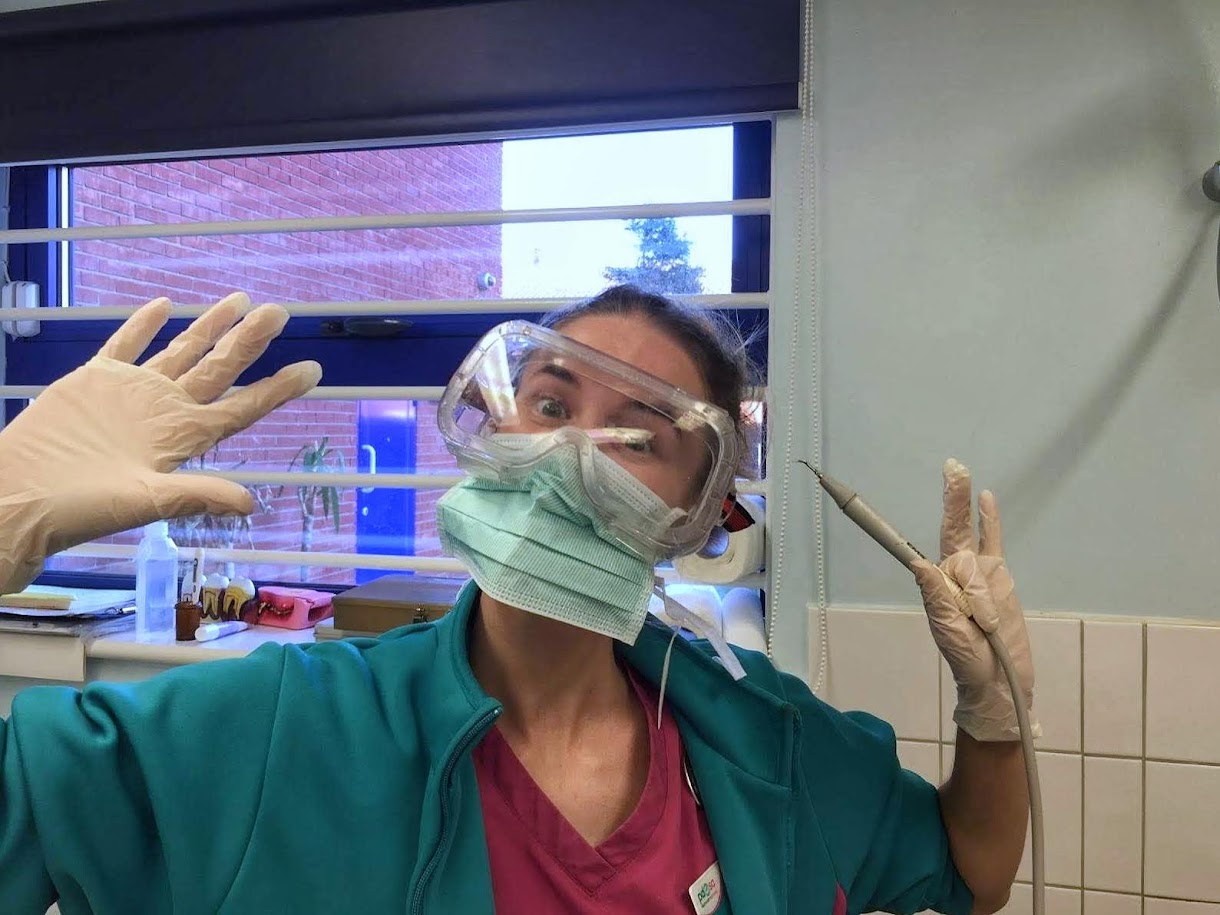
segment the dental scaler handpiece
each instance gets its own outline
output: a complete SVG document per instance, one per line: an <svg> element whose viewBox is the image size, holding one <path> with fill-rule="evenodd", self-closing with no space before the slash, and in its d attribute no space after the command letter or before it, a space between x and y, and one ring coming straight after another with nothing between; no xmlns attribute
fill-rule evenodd
<svg viewBox="0 0 1220 915"><path fill-rule="evenodd" d="M910 570L916 560L927 560L926 556L895 528L886 521L852 489L806 462L801 461L814 473L822 487L850 519L884 549ZM963 614L972 618L973 612L965 593L957 583L946 575L945 583Z"/></svg>
<svg viewBox="0 0 1220 915"><path fill-rule="evenodd" d="M909 568L915 560L928 558L905 537L878 514L854 491L844 484L823 473L811 465L802 461L816 476L822 487L844 513L866 533L900 562Z"/></svg>

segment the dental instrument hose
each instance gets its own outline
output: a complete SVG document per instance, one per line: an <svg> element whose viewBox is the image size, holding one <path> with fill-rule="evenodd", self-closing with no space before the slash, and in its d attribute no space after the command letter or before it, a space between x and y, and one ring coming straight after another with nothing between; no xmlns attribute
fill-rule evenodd
<svg viewBox="0 0 1220 915"><path fill-rule="evenodd" d="M1021 689L1007 648L997 632L988 633L980 627L997 657L1008 682L1018 720L1030 805L1033 915L1045 915L1043 820L1040 785L1028 711L1024 702L1019 700ZM876 542L908 568L917 560L926 558L911 542L886 521L851 489L802 460L815 475L822 487L845 514ZM964 591L946 575L946 582L952 591L960 609L973 620Z"/></svg>

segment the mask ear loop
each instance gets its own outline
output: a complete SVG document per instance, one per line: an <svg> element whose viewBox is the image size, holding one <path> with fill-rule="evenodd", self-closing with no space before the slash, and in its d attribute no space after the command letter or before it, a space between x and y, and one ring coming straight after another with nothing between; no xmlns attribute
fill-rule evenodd
<svg viewBox="0 0 1220 915"><path fill-rule="evenodd" d="M670 665L674 643L678 635L677 629L673 629L671 635L666 651L663 664L659 690L657 713L657 729L660 730L662 726L662 718L665 694L669 675Z"/></svg>
<svg viewBox="0 0 1220 915"><path fill-rule="evenodd" d="M664 580L658 577L654 584L654 593L662 600L666 613L674 622L691 631L711 644L722 664L735 680L744 679L746 673L740 661L731 649L721 633L680 603L668 596ZM663 664L658 709L658 725L660 720L668 677L670 658L678 630L674 629Z"/></svg>
<svg viewBox="0 0 1220 915"><path fill-rule="evenodd" d="M665 694L669 673L673 647L679 631L675 628L671 631L671 638L668 644L663 664L660 682L657 712L657 730L661 729ZM685 779L697 806L702 807L701 797L695 785L690 769L686 752L683 748L682 757L682 766ZM657 588L663 601L667 599L664 592L665 587L663 579L657 579Z"/></svg>

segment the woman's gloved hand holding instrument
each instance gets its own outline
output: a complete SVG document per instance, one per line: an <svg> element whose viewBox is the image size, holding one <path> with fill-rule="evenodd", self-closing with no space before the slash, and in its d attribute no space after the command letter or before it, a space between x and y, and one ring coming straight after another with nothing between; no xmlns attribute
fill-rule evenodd
<svg viewBox="0 0 1220 915"><path fill-rule="evenodd" d="M977 539L972 516L971 480L967 467L951 459L944 467L944 510L941 532L941 562L938 567L924 560L913 564L934 639L950 667L957 686L958 700L953 720L967 733L978 741L1015 741L1021 739L1009 683L983 631L998 632L1011 657L1022 689L1021 700L1031 712L1032 737L1040 736L1041 730L1032 713L1034 672L1025 618L1004 558L1001 524L995 497L987 490L978 499L979 527ZM947 578L962 588L973 615L973 621L961 611Z"/></svg>
<svg viewBox="0 0 1220 915"><path fill-rule="evenodd" d="M0 592L21 590L39 574L46 557L60 550L153 521L197 513L242 514L253 512L252 498L244 487L215 477L172 473L183 463L314 387L322 375L317 362L299 362L226 396L237 377L257 359L285 326L289 314L279 305L263 305L248 312L249 298L235 293L218 302L144 365L134 364L171 316L170 300L158 297L135 312L89 362L54 383L0 433Z"/></svg>

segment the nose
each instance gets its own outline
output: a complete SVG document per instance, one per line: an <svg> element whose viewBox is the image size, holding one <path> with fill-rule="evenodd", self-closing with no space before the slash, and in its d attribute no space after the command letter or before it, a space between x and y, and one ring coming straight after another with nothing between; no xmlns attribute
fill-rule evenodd
<svg viewBox="0 0 1220 915"><path fill-rule="evenodd" d="M609 416L609 411L599 404L583 404L580 410L572 415L570 424L583 430L589 430L603 428L614 425Z"/></svg>

